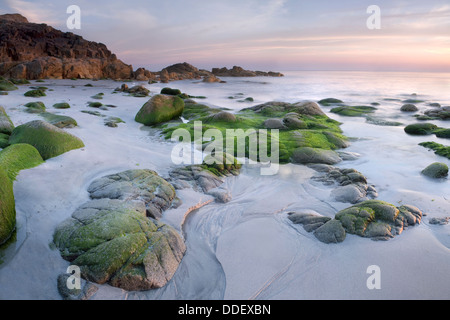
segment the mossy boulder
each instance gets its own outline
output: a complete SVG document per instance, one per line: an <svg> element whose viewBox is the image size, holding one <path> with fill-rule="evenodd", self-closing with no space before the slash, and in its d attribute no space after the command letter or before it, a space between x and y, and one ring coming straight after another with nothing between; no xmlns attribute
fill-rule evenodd
<svg viewBox="0 0 450 320"><path fill-rule="evenodd" d="M413 104L406 104L402 106L400 110L403 112L417 112L419 109Z"/></svg>
<svg viewBox="0 0 450 320"><path fill-rule="evenodd" d="M45 90L39 89L32 89L34 90L27 91L24 95L24 96L29 97L42 97L46 96Z"/></svg>
<svg viewBox="0 0 450 320"><path fill-rule="evenodd" d="M68 116L60 115L53 114L48 112L43 112L39 114L49 123L59 128L72 128L77 126L78 125L76 120Z"/></svg>
<svg viewBox="0 0 450 320"><path fill-rule="evenodd" d="M11 181L15 181L16 177L21 170L33 168L43 163L44 161L38 151L32 146L28 144L14 144L0 151L0 165L6 172Z"/></svg>
<svg viewBox="0 0 450 320"><path fill-rule="evenodd" d="M9 146L9 134L0 133L0 149L7 148L5 147Z"/></svg>
<svg viewBox="0 0 450 320"><path fill-rule="evenodd" d="M14 230L15 230L16 220L15 202L13 188L13 184L4 168L0 165L0 245L6 242L11 236Z"/></svg>
<svg viewBox="0 0 450 320"><path fill-rule="evenodd" d="M68 151L84 147L84 143L80 139L49 123L39 120L35 120L22 125L15 128L12 133L9 140L10 144L26 143L35 147L39 152L44 160L58 156Z"/></svg>
<svg viewBox="0 0 450 320"><path fill-rule="evenodd" d="M412 124L407 126L404 130L407 134L414 135L429 135L433 133L435 133L433 132L439 128L435 124L429 123L415 123L417 124Z"/></svg>
<svg viewBox="0 0 450 320"><path fill-rule="evenodd" d="M344 102L338 99L334 98L325 98L327 99L320 100L318 103L323 106L328 106L338 104L344 103Z"/></svg>
<svg viewBox="0 0 450 320"><path fill-rule="evenodd" d="M1 105L0 107L0 133L7 134L11 134L14 128L14 124L13 123L7 114L5 110Z"/></svg>
<svg viewBox="0 0 450 320"><path fill-rule="evenodd" d="M441 163L437 162L432 164L426 168L422 171L422 174L431 178L437 179L447 177L449 172L449 170L448 166L444 163Z"/></svg>
<svg viewBox="0 0 450 320"><path fill-rule="evenodd" d="M447 158L450 159L450 146L446 146L435 142L424 142L419 145L432 150L436 153L436 154Z"/></svg>
<svg viewBox="0 0 450 320"><path fill-rule="evenodd" d="M44 103L42 102L30 102L26 104L25 103L26 111L26 112L31 113L41 113L46 111L46 107Z"/></svg>
<svg viewBox="0 0 450 320"><path fill-rule="evenodd" d="M162 94L169 95L177 96L182 94L182 92L178 89L174 89L167 87L165 88L163 88L160 93Z"/></svg>
<svg viewBox="0 0 450 320"><path fill-rule="evenodd" d="M377 109L377 108L370 106L342 106L331 109L331 112L342 116L355 117L360 117L365 116L368 114L374 113Z"/></svg>
<svg viewBox="0 0 450 320"><path fill-rule="evenodd" d="M57 103L52 106L56 109L68 109L70 108L70 104L65 102L61 102L63 103Z"/></svg>
<svg viewBox="0 0 450 320"><path fill-rule="evenodd" d="M12 82L5 79L0 79L0 91L11 91L18 90L18 89Z"/></svg>
<svg viewBox="0 0 450 320"><path fill-rule="evenodd" d="M341 222L347 233L354 234L363 237L371 238L375 240L388 240L402 233L404 229L409 226L413 226L421 222L423 214L419 209L408 205L397 207L392 204L378 200L368 200L343 210L336 214L335 219Z"/></svg>
<svg viewBox="0 0 450 320"><path fill-rule="evenodd" d="M184 101L180 98L176 96L162 95L156 95L149 100L140 110L137 114L135 118L135 122L141 123L148 126L156 125L162 123L167 122L182 115L185 106Z"/></svg>
<svg viewBox="0 0 450 320"><path fill-rule="evenodd" d="M450 139L450 129L438 129L434 131L434 133L437 137L442 138Z"/></svg>
<svg viewBox="0 0 450 320"><path fill-rule="evenodd" d="M163 287L174 275L183 257L186 247L180 235L171 227L151 218L147 218L145 206L142 201L100 199L88 202L75 211L70 218L57 227L53 239L63 258L80 267L82 276L86 280L101 284L107 283L113 286L130 291L143 291Z"/></svg>
<svg viewBox="0 0 450 320"><path fill-rule="evenodd" d="M100 108L104 105L100 102L88 102L88 106L94 108Z"/></svg>

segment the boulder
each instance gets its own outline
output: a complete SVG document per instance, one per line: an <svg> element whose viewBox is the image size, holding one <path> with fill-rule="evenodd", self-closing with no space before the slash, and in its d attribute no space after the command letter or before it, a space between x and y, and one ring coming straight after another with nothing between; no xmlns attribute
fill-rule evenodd
<svg viewBox="0 0 450 320"><path fill-rule="evenodd" d="M72 128L77 126L78 125L76 121L76 120L71 117L62 115L58 115L47 112L43 112L38 115L42 116L45 120L45 121L59 128Z"/></svg>
<svg viewBox="0 0 450 320"><path fill-rule="evenodd" d="M38 150L44 160L55 157L72 150L84 147L84 143L78 138L47 122L39 120L35 120L19 126L14 129L10 137L9 144L26 143L32 145Z"/></svg>
<svg viewBox="0 0 450 320"><path fill-rule="evenodd" d="M287 128L284 124L283 120L275 118L271 118L273 119L269 119L264 122L263 126L268 129L287 129Z"/></svg>
<svg viewBox="0 0 450 320"><path fill-rule="evenodd" d="M0 166L0 226L0 245L6 242L11 236L14 230L15 230L16 220L15 202L13 188L13 184L2 166Z"/></svg>
<svg viewBox="0 0 450 320"><path fill-rule="evenodd" d="M186 249L183 240L173 228L147 217L144 203L140 201L126 200L99 199L88 202L75 211L70 218L59 225L54 233L53 240L63 258L80 267L82 277L86 280L100 284L107 284L129 291L146 291L151 289L163 287L173 276L177 269Z"/></svg>
<svg viewBox="0 0 450 320"><path fill-rule="evenodd" d="M306 115L317 116L322 116L326 114L323 112L318 104L314 102L300 102L292 105L292 110L290 111L296 112L300 114Z"/></svg>
<svg viewBox="0 0 450 320"><path fill-rule="evenodd" d="M137 114L135 118L135 122L141 123L147 126L155 125L161 123L169 121L182 115L184 108L184 101L180 98L176 96L160 95L155 95L143 106Z"/></svg>
<svg viewBox="0 0 450 320"><path fill-rule="evenodd" d="M326 223L314 231L314 236L320 241L327 244L335 243L339 243L343 242L346 238L346 232L342 225L340 221L335 220L331 220Z"/></svg>
<svg viewBox="0 0 450 320"><path fill-rule="evenodd" d="M209 117L208 118L207 120L211 121L222 122L236 122L237 120L236 116L233 114L229 112L223 111L221 111Z"/></svg>
<svg viewBox="0 0 450 320"><path fill-rule="evenodd" d="M432 164L426 168L422 171L422 174L428 177L436 179L443 178L448 176L449 170L448 166L444 163L439 163L437 162Z"/></svg>
<svg viewBox="0 0 450 320"><path fill-rule="evenodd" d="M327 164L336 164L342 161L338 154L334 151L308 147L302 147L294 150L292 154L292 159L291 159L293 163L302 164L316 163Z"/></svg>
<svg viewBox="0 0 450 320"><path fill-rule="evenodd" d="M42 102L30 102L26 104L25 103L26 111L26 112L31 113L41 113L46 111L46 108L44 103Z"/></svg>
<svg viewBox="0 0 450 320"><path fill-rule="evenodd" d="M16 177L21 170L33 168L43 163L44 161L36 148L29 144L14 144L0 151L0 167L4 169L11 181L15 181Z"/></svg>
<svg viewBox="0 0 450 320"><path fill-rule="evenodd" d="M62 103L57 103L53 105L54 108L59 109L69 109L70 107L70 105L68 103L64 102Z"/></svg>
<svg viewBox="0 0 450 320"><path fill-rule="evenodd" d="M413 104L406 104L402 106L401 109L402 112L417 112L419 109Z"/></svg>
<svg viewBox="0 0 450 320"><path fill-rule="evenodd" d="M340 221L347 233L354 234L364 237L371 238L374 240L388 240L401 233L409 226L413 226L421 223L423 214L418 208L408 205L397 207L389 203L377 200L369 200L360 203L352 207L343 210L336 214L335 219Z"/></svg>
<svg viewBox="0 0 450 320"><path fill-rule="evenodd" d="M429 123L417 123L409 125L403 130L408 134L413 135L429 135L433 133L434 131L438 129L438 128L435 124Z"/></svg>
<svg viewBox="0 0 450 320"><path fill-rule="evenodd" d="M5 110L1 105L0 108L0 133L6 134L9 135L11 134L14 128L14 124L13 123L7 114Z"/></svg>

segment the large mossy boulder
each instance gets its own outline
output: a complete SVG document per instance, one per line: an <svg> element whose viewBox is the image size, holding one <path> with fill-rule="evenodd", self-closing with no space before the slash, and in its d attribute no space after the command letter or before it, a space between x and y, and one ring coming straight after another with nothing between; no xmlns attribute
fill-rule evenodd
<svg viewBox="0 0 450 320"><path fill-rule="evenodd" d="M125 200L137 200L142 201L145 205L148 216L155 219L161 218L163 211L168 209L176 197L176 193L174 187L155 172L151 170L131 170L107 176L98 179L91 183L88 189L91 199L101 199L103 198Z"/></svg>
<svg viewBox="0 0 450 320"><path fill-rule="evenodd" d="M0 167L4 169L11 181L15 180L16 176L21 170L33 168L43 163L44 162L41 156L36 148L29 144L14 144L0 151Z"/></svg>
<svg viewBox="0 0 450 320"><path fill-rule="evenodd" d="M15 199L14 200L13 184L8 175L5 171L1 165L0 167L0 245L6 242L11 236L15 228L16 222Z"/></svg>
<svg viewBox="0 0 450 320"><path fill-rule="evenodd" d="M184 101L180 98L176 96L164 95L155 95L146 103L144 105L137 114L135 118L135 122L141 123L148 126L156 125L162 123L167 122L182 115L184 108Z"/></svg>
<svg viewBox="0 0 450 320"><path fill-rule="evenodd" d="M441 163L437 162L430 165L422 171L422 174L431 178L438 179L447 177L449 172L449 168L445 163Z"/></svg>
<svg viewBox="0 0 450 320"><path fill-rule="evenodd" d="M55 157L72 150L84 147L84 143L80 139L49 123L39 120L35 120L19 126L14 129L10 137L9 142L11 144L26 143L35 147L39 152L44 160L45 160Z"/></svg>
<svg viewBox="0 0 450 320"><path fill-rule="evenodd" d="M0 107L0 133L7 134L11 134L14 128L14 124L13 123L7 114L5 110L1 105Z"/></svg>
<svg viewBox="0 0 450 320"><path fill-rule="evenodd" d="M145 205L142 201L101 199L88 202L75 211L69 219L64 222L56 229L53 239L63 258L80 267L82 276L87 280L100 284L109 284L130 291L142 291L163 287L174 275L183 257L186 248L182 238L173 228L158 221L147 217Z"/></svg>
<svg viewBox="0 0 450 320"><path fill-rule="evenodd" d="M407 205L399 207L389 203L377 200L369 200L343 210L336 214L335 219L340 221L347 233L354 234L363 237L371 238L375 240L388 240L402 233L404 229L409 226L413 226L420 223L422 219L422 212L417 208Z"/></svg>

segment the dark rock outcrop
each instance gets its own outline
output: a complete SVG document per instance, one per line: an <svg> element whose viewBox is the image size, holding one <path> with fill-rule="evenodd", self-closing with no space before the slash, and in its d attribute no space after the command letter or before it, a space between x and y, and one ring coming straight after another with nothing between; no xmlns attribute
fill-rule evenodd
<svg viewBox="0 0 450 320"><path fill-rule="evenodd" d="M256 71L252 71L243 69L244 68L237 66L235 66L231 69L227 69L226 67L220 68L214 68L213 67L212 72L215 76L230 77L251 77L264 76L277 77L281 77L285 76L282 73L269 71L271 72Z"/></svg>
<svg viewBox="0 0 450 320"><path fill-rule="evenodd" d="M54 78L60 79L73 78L96 78L129 79L134 75L132 66L124 63L103 44L85 40L81 36L68 32L63 32L45 24L30 23L26 18L18 14L0 15L0 74L6 77L22 79L31 79Z"/></svg>

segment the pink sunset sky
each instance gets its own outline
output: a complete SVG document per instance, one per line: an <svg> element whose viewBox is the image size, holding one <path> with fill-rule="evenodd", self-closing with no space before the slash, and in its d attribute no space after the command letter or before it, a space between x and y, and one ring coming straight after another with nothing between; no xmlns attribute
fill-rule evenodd
<svg viewBox="0 0 450 320"><path fill-rule="evenodd" d="M32 22L45 23L63 31L71 31L81 35L86 39L103 43L122 60L136 68L142 66L154 71L171 64L185 61L201 68L207 68L240 65L246 68L264 70L356 70L379 71L425 71L450 72L450 2L437 0L417 1L384 0L380 1L350 0L335 1L261 0L182 0L155 1L151 0L109 1L103 0L94 1L0 0L0 13L21 13ZM66 10L69 5L78 5L81 10L81 30L68 30L66 23L68 16ZM381 10L381 30L372 30L367 27L367 21L371 15L366 10L371 5L377 5Z"/></svg>

